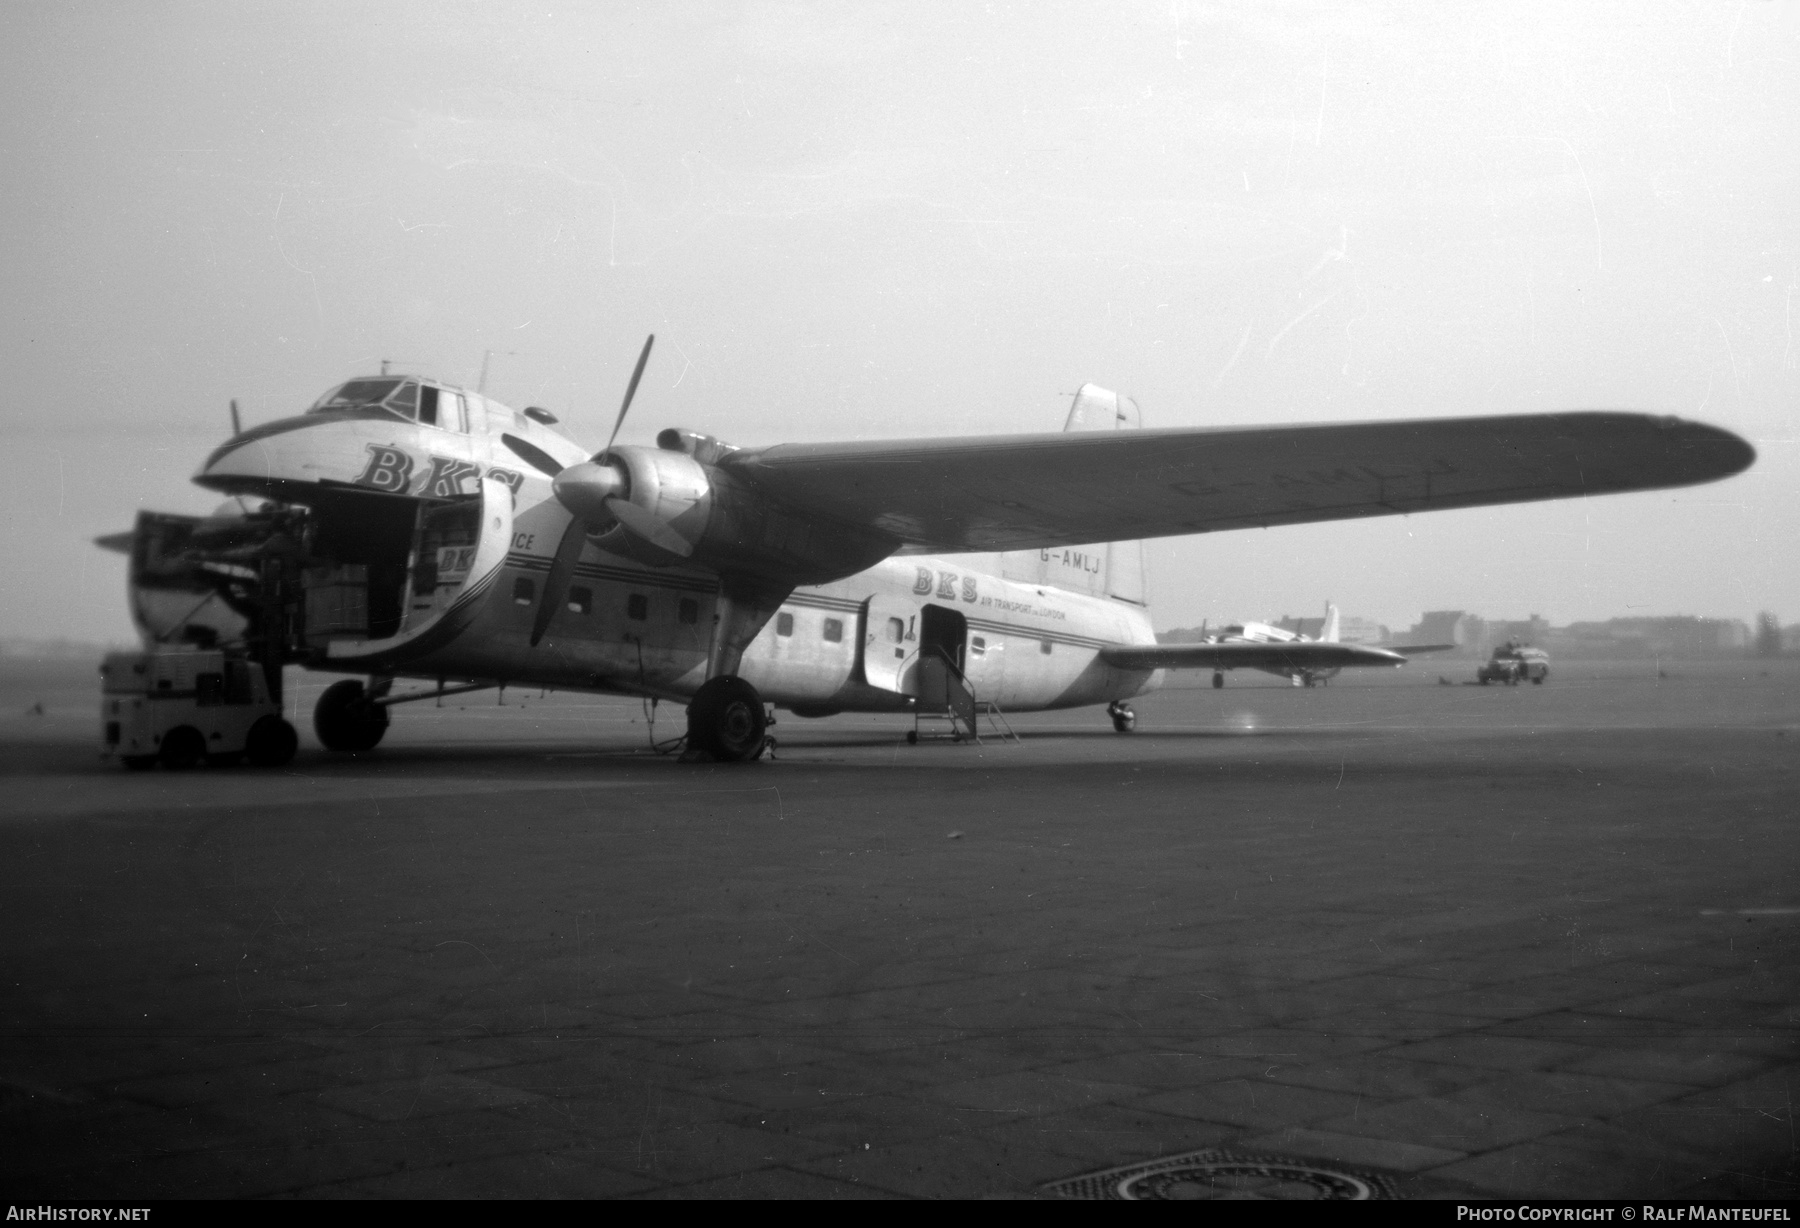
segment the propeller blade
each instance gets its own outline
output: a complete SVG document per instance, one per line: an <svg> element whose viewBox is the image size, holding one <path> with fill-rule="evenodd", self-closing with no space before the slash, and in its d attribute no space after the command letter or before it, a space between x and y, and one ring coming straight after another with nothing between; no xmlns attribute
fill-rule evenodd
<svg viewBox="0 0 1800 1228"><path fill-rule="evenodd" d="M242 433L238 404L237 400L234 397L230 402L230 415L233 435L235 436Z"/></svg>
<svg viewBox="0 0 1800 1228"><path fill-rule="evenodd" d="M566 600L569 584L586 539L586 527L579 518L571 516L560 540L544 583L544 590L535 615L529 642L534 647L539 643L556 611Z"/></svg>
<svg viewBox="0 0 1800 1228"><path fill-rule="evenodd" d="M501 440L513 453L549 477L554 478L564 469L563 465L541 449L524 440L509 434L502 434Z"/></svg>
<svg viewBox="0 0 1800 1228"><path fill-rule="evenodd" d="M611 498L606 501L606 507L627 530L662 550L682 558L691 557L693 546L664 521L625 499Z"/></svg>
<svg viewBox="0 0 1800 1228"><path fill-rule="evenodd" d="M623 400L622 405L606 447L599 456L611 449L631 404L648 360L654 340L654 334L650 334L641 352Z"/></svg>

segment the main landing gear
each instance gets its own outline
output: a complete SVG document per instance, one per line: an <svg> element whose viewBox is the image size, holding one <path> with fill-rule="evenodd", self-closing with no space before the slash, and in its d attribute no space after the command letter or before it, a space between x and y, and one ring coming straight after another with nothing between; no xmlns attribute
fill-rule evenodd
<svg viewBox="0 0 1800 1228"><path fill-rule="evenodd" d="M734 675L718 675L706 681L694 695L687 708L689 748L706 753L717 761L732 762L761 757L770 740L766 734L768 720L760 694L751 684Z"/></svg>
<svg viewBox="0 0 1800 1228"><path fill-rule="evenodd" d="M1221 689L1224 685L1224 676L1222 672L1215 672L1212 679L1212 687L1215 689Z"/></svg>
<svg viewBox="0 0 1800 1228"><path fill-rule="evenodd" d="M361 681L345 680L334 684L321 695L314 712L314 729L321 743L330 750L353 753L367 752L380 743L389 725L389 714L386 706L375 703Z"/></svg>
<svg viewBox="0 0 1800 1228"><path fill-rule="evenodd" d="M1128 733L1134 731L1136 716L1127 703L1115 701L1108 705L1107 711L1116 733Z"/></svg>

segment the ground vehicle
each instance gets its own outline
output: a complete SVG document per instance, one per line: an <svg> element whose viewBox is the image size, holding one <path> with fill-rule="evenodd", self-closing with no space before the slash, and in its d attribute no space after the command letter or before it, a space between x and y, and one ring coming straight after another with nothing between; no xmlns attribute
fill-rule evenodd
<svg viewBox="0 0 1800 1228"><path fill-rule="evenodd" d="M245 657L222 650L169 646L145 651L108 653L102 665L104 754L117 755L129 769L148 769L159 762L171 770L191 769L203 758L221 766L246 758L256 766L278 766L291 760L297 746L297 734L281 714L279 700L273 697L263 667Z"/></svg>
<svg viewBox="0 0 1800 1228"><path fill-rule="evenodd" d="M1495 649L1491 658L1478 669L1478 680L1483 685L1497 682L1512 686L1527 680L1540 686L1548 675L1548 656L1544 651L1515 640L1511 640Z"/></svg>

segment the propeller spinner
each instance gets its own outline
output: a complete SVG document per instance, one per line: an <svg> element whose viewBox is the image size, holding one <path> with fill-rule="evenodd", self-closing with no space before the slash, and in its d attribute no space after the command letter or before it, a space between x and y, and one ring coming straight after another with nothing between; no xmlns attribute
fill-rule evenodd
<svg viewBox="0 0 1800 1228"><path fill-rule="evenodd" d="M638 359L606 447L585 462L565 467L537 446L509 434L502 434L502 442L516 455L552 479L552 493L569 516L552 561L541 602L537 608L529 643L537 646L557 608L563 603L587 534L619 524L657 547L686 558L693 547L660 520L626 500L630 483L622 467L610 462L609 454L632 403L653 346L654 334L648 337Z"/></svg>

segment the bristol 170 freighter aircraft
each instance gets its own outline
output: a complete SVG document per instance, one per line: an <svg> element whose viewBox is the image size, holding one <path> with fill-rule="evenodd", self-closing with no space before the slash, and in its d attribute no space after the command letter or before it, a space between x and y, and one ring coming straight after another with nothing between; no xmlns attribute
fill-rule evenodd
<svg viewBox="0 0 1800 1228"><path fill-rule="evenodd" d="M1158 686L1169 669L1265 668L1285 672L1403 663L1403 655L1362 645L1300 640L1157 645L1147 607L1142 539L1671 487L1725 478L1754 461L1748 443L1712 425L1618 411L1268 427L1142 429L1133 402L1090 384L1079 391L1062 433L741 447L683 429L663 430L653 446L580 447L548 410L520 410L428 377L385 375L348 380L300 414L241 430L211 453L193 480L248 509L203 520L143 513L130 540L134 613L148 640L203 639L194 604L231 607L245 652L262 661L274 691L285 663L354 676L326 689L313 715L317 736L331 750L368 751L381 740L395 702L514 683L685 701L689 750L726 762L762 754L771 705L808 717L844 712L952 712L972 731L976 714L1105 705L1117 730L1133 727L1130 699ZM615 440L651 349L646 342L612 432ZM397 678L424 679L436 689L394 691Z"/></svg>

